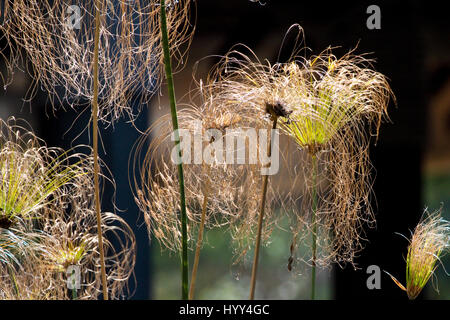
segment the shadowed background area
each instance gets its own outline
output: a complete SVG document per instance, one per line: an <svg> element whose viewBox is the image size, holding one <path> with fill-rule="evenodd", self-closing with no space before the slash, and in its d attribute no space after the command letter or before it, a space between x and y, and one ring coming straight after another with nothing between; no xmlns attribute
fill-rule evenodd
<svg viewBox="0 0 450 320"><path fill-rule="evenodd" d="M242 43L250 47L262 59L286 61L290 53L289 39L280 54L280 46L285 33L292 24L299 23L305 31L306 45L315 55L329 46L339 46L334 52L338 57L357 46L356 53L372 53L370 57L376 58L375 69L388 77L397 99L397 107L392 103L389 112L392 122L383 124L377 146L371 146L371 157L376 173L373 204L376 212L377 227L366 232L367 244L356 261L360 269L355 270L350 266L319 271L317 298L394 298L405 299L406 295L385 275L381 273L381 290L369 290L366 285L368 265L377 265L403 281L407 242L395 232L408 235L419 220L425 206L432 210L438 209L443 204L445 217L450 218L450 103L450 29L445 11L427 1L410 1L406 3L389 1L329 2L266 0L264 5L244 0L211 1L197 0L194 15L196 22L196 32L184 69L175 75L176 95L181 98L190 88L194 63L205 56L225 54L234 44ZM179 259L177 255L161 251L156 241L149 243L146 229L134 203L128 182L128 154L139 133L129 124L122 121L113 128L102 129L101 133L107 154L102 155L114 175L117 184L116 203L118 208L125 211L126 220L135 229L138 245L135 283L129 283L135 298L179 299ZM83 131L89 120L89 108L79 117L72 111L46 114L46 96L42 91L30 104L21 102L30 80L19 70L15 75L14 82L0 98L0 116L5 119L9 114L28 119L37 133L51 146L70 146L74 138ZM197 285L197 297L201 299L247 299L251 265L233 266L229 239L219 231L206 233L207 244L202 252ZM273 244L263 250L260 262L256 298L281 299L309 298L309 268L300 268L301 272L289 272L286 268L290 244L288 235L280 232L274 234ZM158 114L167 112L166 88L162 87L162 97L155 97L147 112L141 114L136 126L143 130ZM425 298L450 299L450 279L440 267L438 274L440 296L433 291L429 283ZM368 5L377 4L381 10L381 30L369 30L366 25ZM200 62L197 71L197 77L204 77L209 69L219 59L213 57ZM103 200L104 209L112 210L108 203L114 192L107 188ZM75 142L89 144L88 135L85 131Z"/></svg>

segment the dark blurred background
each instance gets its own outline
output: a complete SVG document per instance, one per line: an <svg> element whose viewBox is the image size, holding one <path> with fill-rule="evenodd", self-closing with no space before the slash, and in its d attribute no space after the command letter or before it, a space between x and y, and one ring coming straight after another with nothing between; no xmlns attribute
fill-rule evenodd
<svg viewBox="0 0 450 320"><path fill-rule="evenodd" d="M389 112L392 122L382 124L380 140L371 149L371 157L376 170L374 207L377 221L376 229L368 230L366 246L356 261L360 269L356 270L349 266L344 269L332 268L318 272L318 299L380 298L406 299L406 295L383 273L381 277L381 290L369 290L366 285L368 265L377 265L404 282L407 242L395 232L409 236L426 206L432 211L443 207L444 216L450 218L450 28L447 12L438 1L297 1L265 0L264 5L246 0L197 0L193 16L196 20L196 31L184 69L175 75L177 97L181 97L187 92L191 83L193 63L206 56L225 54L235 43L245 43L262 59L276 62L284 35L292 24L299 23L304 29L307 45L315 55L330 45L341 47L335 50L337 57L358 46L356 53L372 53L371 57L376 59L375 68L388 77L397 99L397 107L392 103ZM149 243L145 227L132 198L128 182L128 156L131 146L138 137L138 132L123 120L113 128L104 129L101 134L107 151L103 158L113 172L117 185L116 202L138 237L138 257L136 273L135 299L179 299L179 259L177 255L160 250L156 241ZM22 72L16 72L13 84L0 96L0 116L4 119L11 115L28 119L37 133L51 146L70 146L74 138L83 132L89 119L89 111L74 121L79 114L72 111L52 113L46 105L46 95L42 92L29 104L22 101L30 80ZM206 239L208 244L202 253L196 296L201 299L247 299L251 265L233 266L229 238L220 231L207 232ZM275 233L273 243L262 253L256 298L269 299L307 299L309 295L309 270L288 273L286 264L289 253L289 239L287 234ZM138 126L143 129L161 112L167 112L166 96L156 97L149 107L139 118ZM423 298L450 299L450 279L440 267L437 277L440 294L433 290L430 282ZM366 11L369 6L376 4L381 8L381 29L369 30L365 24L370 15ZM196 75L202 78L217 59L211 57L200 64ZM83 133L75 143L89 143L87 132ZM109 209L107 199L113 195L109 188L103 201L104 209ZM281 62L289 56L289 46L280 55ZM443 259L448 268L449 259Z"/></svg>

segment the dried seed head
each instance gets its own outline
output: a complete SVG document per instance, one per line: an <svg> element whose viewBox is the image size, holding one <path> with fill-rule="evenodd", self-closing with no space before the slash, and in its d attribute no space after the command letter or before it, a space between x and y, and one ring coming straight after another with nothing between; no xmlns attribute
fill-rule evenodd
<svg viewBox="0 0 450 320"><path fill-rule="evenodd" d="M408 251L406 262L406 287L392 275L386 272L391 278L401 289L407 293L408 297L412 300L416 298L420 293L434 273L441 258L450 250L450 223L441 217L442 208L430 214L426 208L419 223L416 227L409 242Z"/></svg>
<svg viewBox="0 0 450 320"><path fill-rule="evenodd" d="M228 226L231 230L238 257L244 251L248 249L255 234L261 184L261 163L251 164L227 163L224 155L221 162L216 153L221 152L225 155L227 151L226 139L235 130L255 127L253 116L248 114L246 110L230 104L223 106L220 102L224 101L214 81L207 81L191 92L191 105L179 111L178 117L180 130L192 137L188 140L181 136L182 144L188 141L187 150L192 151L189 163L183 163L188 223L188 240L194 240L201 216L203 200L207 195L206 228ZM135 199L144 216L150 234L156 238L164 248L177 251L181 248L181 226L179 216L179 186L176 166L171 158L173 150L172 131L167 124L171 115L165 115L159 119L139 141L136 146L134 169L136 195ZM211 154L212 162L204 158L206 150L215 144ZM221 132L221 142L216 137L207 135L211 130ZM271 225L270 203L267 207L267 226ZM201 136L200 147L195 145L195 138ZM145 143L150 135L152 139L148 148ZM265 235L270 234L270 229L266 229ZM202 158L194 160L200 154ZM246 144L251 143L248 137ZM233 155L236 159L236 148ZM269 191L268 204L271 197ZM194 101L199 99L200 103ZM146 159L141 163L142 158Z"/></svg>
<svg viewBox="0 0 450 320"><path fill-rule="evenodd" d="M375 125L377 135L382 118L387 116L388 101L393 95L386 78L371 68L370 61L351 52L338 59L328 50L308 60L298 54L299 49L295 48L289 62L272 64L258 59L252 51L245 47L246 51L240 52L235 48L226 54L211 73L211 98L220 110L238 110L250 120L249 124L257 128L267 127L267 112L273 117L284 117L285 121L279 121L282 132L297 146L287 145L281 152L284 161L279 175L271 178L276 200L272 204L276 203L290 213L292 233L301 240L302 235L309 234L313 229L317 229L318 249L316 264L326 266L333 262L341 263L352 262L355 255L362 247L364 226L373 224L374 219L369 198L372 192L371 166L368 154L369 138L365 124ZM315 202L315 224L311 224L313 201ZM297 25L289 30L299 29L298 39L302 38L302 29ZM313 156L318 161L314 171L312 160Z"/></svg>
<svg viewBox="0 0 450 320"><path fill-rule="evenodd" d="M101 25L99 42L99 119L107 123L113 122L125 114L134 119L137 115L131 104L135 96L139 95L144 102L148 101L158 88L163 78L163 52L161 44L159 0L146 0L92 1L82 0L73 5L72 1L62 0L51 1L5 1L5 18L0 27L12 49L8 71L10 71L22 60L22 51L31 62L32 68L30 72L37 85L29 90L30 98L36 93L38 84L51 94L52 104L55 108L58 102L66 101L71 105L83 105L92 101L94 76L92 69L94 54L95 20L95 4L100 2L100 21ZM169 43L174 63L182 64L185 51L182 44L189 44L194 30L188 20L191 0L166 1L166 9Z"/></svg>
<svg viewBox="0 0 450 320"><path fill-rule="evenodd" d="M288 109L288 108L284 103L280 101L276 101L276 102L272 104L273 103L266 102L266 112L271 115L272 118L276 118L281 117L286 118L289 122L289 118L290 114L294 111Z"/></svg>
<svg viewBox="0 0 450 320"><path fill-rule="evenodd" d="M81 174L78 170L79 165L84 161L78 154L69 155L66 151L56 148L49 148L30 131L22 126L12 118L5 122L0 120L0 208L0 218L5 226L10 225L18 215L23 219L35 218L40 209L45 209L47 204L54 201L59 197L62 186Z"/></svg>
<svg viewBox="0 0 450 320"><path fill-rule="evenodd" d="M70 154L66 151L55 148L49 148L29 130L17 124L14 118L0 123L0 184L0 205L3 214L7 214L8 222L14 221L7 229L0 227L0 298L11 299L70 299L71 294L67 289L67 278L64 272L71 264L80 268L80 280L83 285L77 293L78 299L97 299L101 294L101 277L98 248L97 222L93 198L94 192L93 159L81 153ZM108 287L112 298L120 298L133 271L135 259L135 239L132 231L122 218L112 213L102 213L102 228L106 255Z"/></svg>
<svg viewBox="0 0 450 320"><path fill-rule="evenodd" d="M406 265L406 293L410 299L415 299L420 293L431 277L438 266L441 257L448 253L450 246L450 223L441 217L442 208L434 213L428 213L426 209L420 222L415 229L409 244Z"/></svg>
<svg viewBox="0 0 450 320"><path fill-rule="evenodd" d="M329 49L318 56L302 62L292 62L285 67L287 82L291 84L287 90L292 99L290 103L295 106L291 121L284 126L287 133L291 135L302 148L319 149L316 145L324 145L338 135L345 126L355 126L359 131L365 120L377 126L376 135L378 134L381 117L387 115L387 106L392 93L386 78L381 74L369 68L371 62L360 56L354 56L351 52L339 59L334 56Z"/></svg>

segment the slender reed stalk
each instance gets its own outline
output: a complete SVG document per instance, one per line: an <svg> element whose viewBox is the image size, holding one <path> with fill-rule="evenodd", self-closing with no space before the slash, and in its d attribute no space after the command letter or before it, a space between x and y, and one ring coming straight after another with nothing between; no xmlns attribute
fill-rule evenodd
<svg viewBox="0 0 450 320"><path fill-rule="evenodd" d="M257 238L256 238L254 258L252 269L251 285L250 290L250 294L249 299L254 300L255 289L256 283L256 278L258 262L261 243L261 239L263 224L265 204L267 191L268 181L268 175L264 175L263 180L263 184L261 202L260 212L258 220ZM277 116L272 116L273 124L272 129L275 130L277 126L278 118ZM270 139L267 152L269 159L271 155L271 149L272 139Z"/></svg>
<svg viewBox="0 0 450 320"><path fill-rule="evenodd" d="M316 270L316 262L317 240L317 226L316 222L317 200L316 180L317 176L317 158L314 153L312 156L312 171L313 179L312 208L312 222L311 220L312 226L312 261L311 284L311 299L314 300L315 298Z"/></svg>
<svg viewBox="0 0 450 320"><path fill-rule="evenodd" d="M196 279L201 249L203 242L204 225L205 225L207 207L209 194L209 178L206 182L204 190L202 208L201 219L198 236L193 266L189 294L189 300L193 300L195 291ZM207 166L207 171L206 175L208 178L210 170L210 166Z"/></svg>
<svg viewBox="0 0 450 320"><path fill-rule="evenodd" d="M102 227L100 205L99 171L98 148L98 104L99 70L99 49L100 27L100 12L103 1L97 0L95 7L96 12L95 15L95 27L94 50L93 71L94 73L92 111L92 120L93 128L92 132L93 136L93 146L94 168L95 199L97 222L98 243L99 247L102 280L103 300L108 300L108 293L106 273L104 253L102 231Z"/></svg>
<svg viewBox="0 0 450 320"><path fill-rule="evenodd" d="M161 35L164 57L164 62L169 96L172 120L172 124L174 132L175 142L175 146L177 151L177 155L181 158L181 154L180 139L178 129L178 121L176 103L174 86L170 52L169 45L167 25L166 10L165 0L160 0ZM182 228L182 251L181 255L182 265L182 299L184 300L188 299L188 264L187 231L187 219L185 199L185 191L183 167L181 161L178 161L178 173L180 192L180 200L181 216L180 216Z"/></svg>
<svg viewBox="0 0 450 320"><path fill-rule="evenodd" d="M77 288L74 286L73 285L72 292L72 300L77 300L78 298L77 292ZM72 274L76 273L75 272L75 270L74 270Z"/></svg>

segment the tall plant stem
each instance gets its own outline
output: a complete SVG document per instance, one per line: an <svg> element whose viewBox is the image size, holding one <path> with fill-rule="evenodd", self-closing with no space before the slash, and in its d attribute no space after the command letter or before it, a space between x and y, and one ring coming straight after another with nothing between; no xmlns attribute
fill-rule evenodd
<svg viewBox="0 0 450 320"><path fill-rule="evenodd" d="M98 141L98 113L99 69L99 49L100 27L100 12L102 4L102 0L97 0L95 3L95 26L94 49L93 72L94 79L93 82L92 118L93 130L92 129L93 139L94 174L95 192L95 201L97 221L97 225L98 241L100 257L103 299L108 301L108 293L106 273L104 252L102 232L101 221L101 213L99 179Z"/></svg>
<svg viewBox="0 0 450 320"><path fill-rule="evenodd" d="M200 253L203 242L203 238L204 228L206 216L207 206L209 194L209 178L208 178L210 170L210 166L207 166L207 171L206 175L208 180L207 181L204 188L202 208L201 219L197 242L192 272L191 279L189 294L189 300L193 300L195 291L196 279L197 272L199 263Z"/></svg>
<svg viewBox="0 0 450 320"><path fill-rule="evenodd" d="M77 290L76 285L75 287L73 283L71 284L73 285L72 292L72 300L77 300L78 298L77 294ZM75 272L75 270L73 270L72 275L73 276Z"/></svg>
<svg viewBox="0 0 450 320"><path fill-rule="evenodd" d="M256 238L254 258L253 262L252 271L250 293L249 299L254 300L255 289L256 285L256 279L257 271L261 242L261 238L263 226L264 213L268 182L268 175L264 175L263 180L263 185L261 199L261 203L260 212L258 220L257 238ZM272 138L268 145L267 153L270 159L271 156L271 150ZM272 129L274 130L276 129L278 117L274 117Z"/></svg>
<svg viewBox="0 0 450 320"><path fill-rule="evenodd" d="M174 86L170 52L168 37L165 0L160 0L161 35L164 57L165 70L167 82L170 104L172 120L172 124L174 132L175 144L177 154L181 159L181 154L180 139L178 129L178 121ZM182 299L184 300L188 299L188 259L187 236L187 218L185 200L185 192L183 166L180 159L178 159L178 173L180 192L180 203L181 213L180 215L182 231L182 250L181 254L182 266Z"/></svg>
<svg viewBox="0 0 450 320"><path fill-rule="evenodd" d="M311 284L311 299L314 300L315 298L315 293L316 271L316 267L317 233L316 215L317 207L317 192L316 188L317 168L317 158L314 153L312 156L312 168L313 182L312 205L312 222L311 220L312 226L312 261Z"/></svg>

